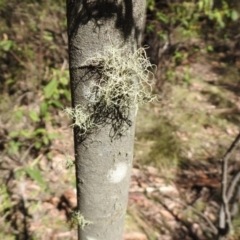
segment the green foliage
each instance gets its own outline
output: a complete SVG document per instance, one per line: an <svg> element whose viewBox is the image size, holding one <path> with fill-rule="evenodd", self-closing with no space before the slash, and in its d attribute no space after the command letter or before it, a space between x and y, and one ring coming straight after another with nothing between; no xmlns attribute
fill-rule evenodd
<svg viewBox="0 0 240 240"><path fill-rule="evenodd" d="M13 41L9 40L2 40L4 41L0 41L0 50L5 51L9 51L13 45Z"/></svg>
<svg viewBox="0 0 240 240"><path fill-rule="evenodd" d="M65 106L60 101L64 98L68 101L72 100L71 99L70 92L68 89L69 80L68 79L68 72L67 70L63 71L56 69L52 69L51 78L50 82L43 88L44 97L44 101L41 106L42 106L42 112L43 114L47 114L47 109L52 106L59 107L57 108L62 108Z"/></svg>
<svg viewBox="0 0 240 240"><path fill-rule="evenodd" d="M66 169L70 169L70 168L74 167L74 162L70 156L66 155L65 158L66 156L65 161L65 165Z"/></svg>
<svg viewBox="0 0 240 240"><path fill-rule="evenodd" d="M52 165L53 153L52 142L60 136L63 115L61 111L64 105L69 105L70 100L69 81L67 66L67 53L65 9L65 2L54 1L37 1L33 0L19 1L15 0L11 1L0 0L0 58L1 62L0 69L0 106L1 116L0 123L1 127L0 134L1 167L0 196L0 239L25 238L21 235L23 223L22 219L26 219L26 223L30 229L33 221L30 217L29 209L36 204L40 204L45 190L50 188L49 182L50 176L42 168L50 169ZM68 159L64 166L69 168L74 164ZM36 185L36 189L27 190L29 185ZM23 197L25 206L21 206L21 197ZM29 238L33 238L33 232L29 232ZM15 214L19 214L15 221ZM26 193L26 198L21 195ZM45 237L41 235L37 239ZM25 208L23 212L19 209ZM31 200L34 194L34 201Z"/></svg>
<svg viewBox="0 0 240 240"><path fill-rule="evenodd" d="M54 31L48 28L49 15L56 20L59 16L64 14L65 8L65 3L60 3L56 1L49 2L45 1L36 1L30 0L19 3L15 0L10 2L3 0L0 3L0 10L3 17L0 22L0 53L1 57L0 78L3 83L0 90L20 98L27 92L32 93L36 96L34 102L39 99L38 106L26 108L24 103L20 103L17 99L12 115L8 120L14 126L9 129L9 135L7 143L7 151L11 154L17 154L26 148L24 146L34 144L35 149L47 148L53 139L57 137L56 133L50 132L46 129L46 123L55 124L55 115L58 109L62 109L64 105L71 100L69 88L68 71L64 70L66 65L62 60L59 61L59 54L67 51L57 48L56 39L59 43L58 32L64 32L66 27L65 20L54 23ZM7 29L6 25L13 25ZM12 14L13 9L17 14ZM1 102L5 101L3 98Z"/></svg>
<svg viewBox="0 0 240 240"><path fill-rule="evenodd" d="M0 185L0 212L2 212L7 209L11 208L12 205L11 202L9 195L7 191L7 187L4 185Z"/></svg>
<svg viewBox="0 0 240 240"><path fill-rule="evenodd" d="M42 175L40 170L37 167L37 163L38 165L39 160L37 157L29 166L23 167L17 170L16 173L16 178L19 180L24 177L22 176L26 176L30 177L32 180L36 181L44 190L47 186L47 184Z"/></svg>
<svg viewBox="0 0 240 240"><path fill-rule="evenodd" d="M16 122L21 122L24 115L29 117L29 121L32 122L32 126L34 126L34 129L28 129L30 128L23 129L11 130L9 134L10 138L8 144L8 152L12 154L16 154L25 141L30 142L34 142L34 147L38 149L48 146L52 140L57 138L58 134L54 132L49 132L44 126L47 121L52 121L52 117L50 114L53 110L57 108L62 109L64 105L63 103L70 100L70 92L68 89L68 72L55 69L51 69L50 80L46 85L42 87L43 94L44 96L43 100L40 104L38 111L29 109L30 110L25 110L21 107L16 107L14 113L14 117Z"/></svg>
<svg viewBox="0 0 240 240"><path fill-rule="evenodd" d="M166 8L156 8L155 5L156 5L154 0L148 0L148 9L154 12L156 20L165 25L168 29L177 28L181 27L184 35L192 36L196 32L200 33L200 27L206 27L205 23L201 23L199 20L203 18L210 20L217 28L224 28L229 21L235 21L239 18L239 14L236 10L231 8L229 4L225 0L221 0L221 4L217 7L215 5L213 0L200 0L196 2L187 0L168 2ZM166 35L168 33L165 31Z"/></svg>
<svg viewBox="0 0 240 240"><path fill-rule="evenodd" d="M40 171L37 169L32 168L28 167L27 167L24 169L27 174L34 180L41 185L41 186L46 187L46 185L45 181L44 181Z"/></svg>
<svg viewBox="0 0 240 240"><path fill-rule="evenodd" d="M239 19L239 14L238 12L229 1L223 0L216 1L212 0L204 0L194 1L190 0L172 1L166 1L148 0L148 10L152 20L147 25L147 32L151 32L157 36L161 44L166 43L170 49L172 47L168 62L164 67L164 60L161 64L165 69L161 69L162 75L162 81L176 79L174 78L172 73L170 79L169 78L169 72L174 72L177 65L180 65L189 57L191 49L186 49L186 44L189 44L191 39L200 39L203 35L205 39L208 38L212 38L217 36L222 38L223 34L226 40L232 33L228 28ZM214 50L212 45L208 45L206 51L211 54ZM185 53L182 53L181 46L185 46ZM186 78L183 78L184 83Z"/></svg>
<svg viewBox="0 0 240 240"><path fill-rule="evenodd" d="M226 27L227 20L228 21L234 21L238 20L239 16L238 12L230 7L230 5L224 0L221 1L220 7L214 7L214 1L212 0L199 0L197 4L197 9L201 15L201 13L205 14L208 18L216 23L216 25L222 28Z"/></svg>
<svg viewBox="0 0 240 240"><path fill-rule="evenodd" d="M177 65L186 59L187 59L188 55L188 52L175 51L173 55L173 59L176 65Z"/></svg>
<svg viewBox="0 0 240 240"><path fill-rule="evenodd" d="M147 0L147 6L151 11L154 10L155 6L155 0Z"/></svg>
<svg viewBox="0 0 240 240"><path fill-rule="evenodd" d="M9 134L10 139L8 143L8 152L11 154L16 154L20 149L20 147L24 146L24 142L28 141L29 142L34 142L34 147L37 149L41 149L39 148L48 146L51 141L52 140L57 138L59 134L52 132L53 133L49 133L45 128L36 128L36 130L32 131L27 129L15 131L11 131Z"/></svg>

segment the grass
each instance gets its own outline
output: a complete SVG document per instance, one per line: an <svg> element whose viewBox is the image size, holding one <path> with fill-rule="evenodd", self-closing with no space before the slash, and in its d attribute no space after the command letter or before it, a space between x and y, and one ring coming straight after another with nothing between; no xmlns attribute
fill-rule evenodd
<svg viewBox="0 0 240 240"><path fill-rule="evenodd" d="M236 107L235 94L227 89L217 86L213 86L203 80L192 76L190 85L185 85L179 84L171 85L171 90L163 102L150 104L146 107L141 108L138 116L136 136L137 136L136 145L136 158L143 164L150 164L163 169L174 166L177 168L178 164L187 159L197 159L201 161L206 161L213 158L218 159L225 152L221 147L227 145L238 131L238 128L233 121L229 120L222 114L221 110ZM231 130L232 134L226 132Z"/></svg>
<svg viewBox="0 0 240 240"><path fill-rule="evenodd" d="M177 167L177 163L179 162L181 158L180 153L181 143L178 138L174 135L174 131L177 131L177 127L172 124L169 120L165 118L160 116L161 113L155 113L150 109L159 108L160 111L160 104L154 103L153 105L149 104L145 107L141 107L138 114L136 128L136 139L135 143L136 159L144 165L152 165L160 170L164 170L168 169L173 166Z"/></svg>

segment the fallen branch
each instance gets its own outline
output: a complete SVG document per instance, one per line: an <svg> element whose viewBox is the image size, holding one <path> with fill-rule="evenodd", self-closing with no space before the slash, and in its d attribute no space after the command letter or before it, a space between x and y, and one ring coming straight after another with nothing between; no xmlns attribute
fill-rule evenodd
<svg viewBox="0 0 240 240"><path fill-rule="evenodd" d="M240 177L239 173L234 177L230 184L229 188L227 190L228 183L227 179L228 175L228 161L232 153L236 148L240 140L240 133L239 133L225 154L222 160L222 204L220 208L219 215L219 222L218 229L219 227L218 239L221 240L225 239L226 235L231 231L233 230L232 223L231 214L229 208L229 203L232 197L238 181Z"/></svg>

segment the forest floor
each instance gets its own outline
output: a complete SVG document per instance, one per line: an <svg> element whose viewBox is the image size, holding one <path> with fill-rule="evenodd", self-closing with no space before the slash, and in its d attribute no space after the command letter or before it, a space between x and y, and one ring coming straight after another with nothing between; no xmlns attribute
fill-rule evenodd
<svg viewBox="0 0 240 240"><path fill-rule="evenodd" d="M218 214L220 191L221 158L238 133L239 96L235 92L238 86L225 83L225 77L217 74L206 66L202 65L202 68L211 79L206 79L203 74L197 79L192 78L190 83L181 85L171 86L167 95L160 101L141 107L137 119L134 164L129 195L129 204L124 239L129 240L160 239L196 239L203 240L212 238L205 236L205 231L209 235L213 231L216 224ZM12 233L35 239L76 239L75 230L69 230L69 225L66 223L71 212L76 206L74 170L70 165L73 159L73 151L72 132L69 126L69 119L60 111L57 116L59 125L55 127L50 124L46 127L47 132L59 134L57 138L52 140L47 155L41 152L33 159L31 153L32 144L23 153L9 154L3 151L1 162L1 174L6 181L6 193L1 188L3 196L1 200L5 214L1 219L0 226L5 229L4 239L12 239ZM232 157L230 174L239 169L239 152ZM199 76L195 71L199 71L199 64L194 63L187 66L193 71L193 76ZM7 131L11 126L10 122L3 125L2 131ZM41 177L35 177L30 175L40 173ZM30 98L33 104L37 104L37 100ZM238 226L236 221L236 230ZM183 71L182 67L179 71Z"/></svg>
<svg viewBox="0 0 240 240"><path fill-rule="evenodd" d="M221 39L213 44L214 49L209 53L203 39L194 39L194 43L184 47L180 50L183 55L197 45L197 50L187 56L171 70L171 78L159 85L159 75L156 80L158 86L155 91L159 96L159 100L141 107L137 117L134 160L129 197L129 204L125 223L124 240L213 240L217 224L220 199L221 178L221 159L239 132L240 114L240 67L239 40L225 41ZM68 84L66 23L62 19L65 13L63 6L41 6L36 3L26 5L9 3L5 9L0 5L1 14L6 15L5 21L0 20L1 37L0 42L0 94L0 219L0 239L17 239L21 240L30 239L76 239L76 232L68 222L69 216L76 206L75 181L73 163L74 159L72 133L69 120L63 112L63 106L70 106ZM233 176L240 168L239 147L230 160L229 177ZM240 232L240 217L233 222L235 231L229 239L238 239ZM14 10L15 14L9 14Z"/></svg>

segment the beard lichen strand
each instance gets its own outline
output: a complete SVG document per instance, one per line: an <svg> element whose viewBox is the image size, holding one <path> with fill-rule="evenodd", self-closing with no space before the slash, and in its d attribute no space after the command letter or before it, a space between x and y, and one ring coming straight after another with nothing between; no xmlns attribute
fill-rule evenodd
<svg viewBox="0 0 240 240"><path fill-rule="evenodd" d="M152 79L153 75L150 71L152 66L148 59L144 48L140 48L135 52L126 56L126 48L117 48L111 47L103 51L96 53L95 56L88 59L84 62L83 66L87 66L94 67L99 73L100 78L97 81L89 83L92 91L90 95L89 90L85 95L85 99L88 98L88 104L84 106L78 104L74 109L68 108L64 110L75 122L70 126L80 128L79 134L86 135L96 129L101 125L110 124L112 125L112 130L115 132L114 137L121 135L131 126L131 121L129 118L129 113L132 109L136 109L139 104L143 104L156 98L152 96L152 87L153 83Z"/></svg>

